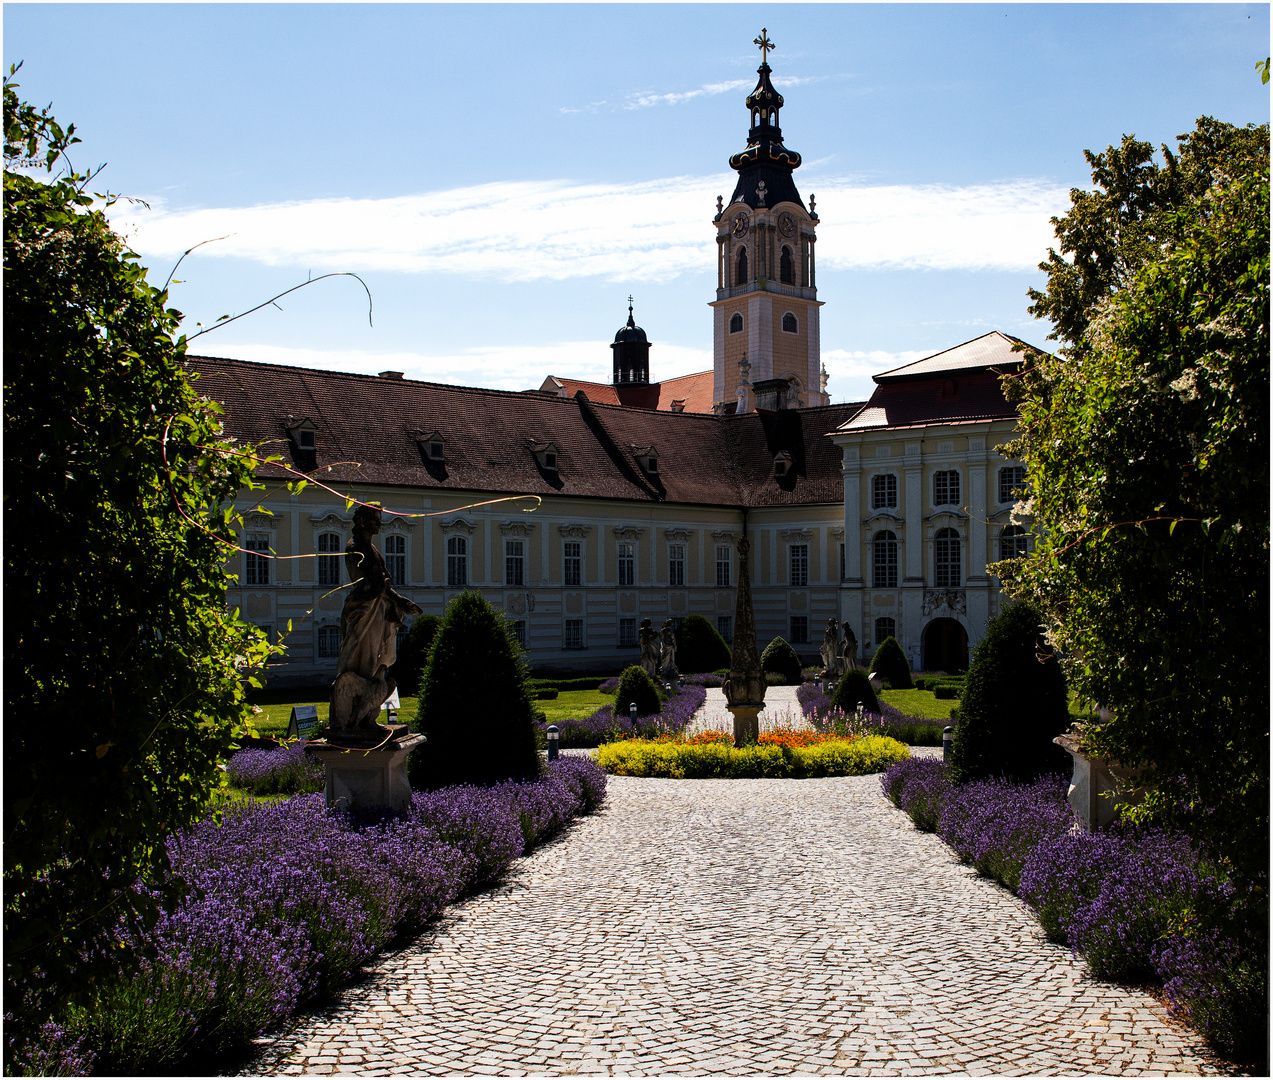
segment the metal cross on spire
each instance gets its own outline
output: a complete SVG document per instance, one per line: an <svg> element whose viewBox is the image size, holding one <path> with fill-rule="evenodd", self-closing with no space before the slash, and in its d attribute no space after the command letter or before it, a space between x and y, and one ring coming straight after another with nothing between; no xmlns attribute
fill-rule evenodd
<svg viewBox="0 0 1273 1080"><path fill-rule="evenodd" d="M767 64L767 53L776 47L767 37L767 29L762 27L762 31L760 37L756 38L753 43L757 45L762 51L762 63Z"/></svg>

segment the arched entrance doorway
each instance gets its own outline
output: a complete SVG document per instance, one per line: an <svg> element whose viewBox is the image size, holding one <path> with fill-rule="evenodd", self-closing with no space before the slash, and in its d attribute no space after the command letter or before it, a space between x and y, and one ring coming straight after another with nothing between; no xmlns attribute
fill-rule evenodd
<svg viewBox="0 0 1273 1080"><path fill-rule="evenodd" d="M954 618L937 618L928 623L923 632L923 651L922 666L925 671L944 671L951 674L964 671L968 665L968 638L964 627Z"/></svg>

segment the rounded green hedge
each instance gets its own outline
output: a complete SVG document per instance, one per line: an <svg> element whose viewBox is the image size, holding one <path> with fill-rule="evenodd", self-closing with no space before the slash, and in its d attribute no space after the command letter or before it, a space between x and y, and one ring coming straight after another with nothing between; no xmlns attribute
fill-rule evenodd
<svg viewBox="0 0 1273 1080"><path fill-rule="evenodd" d="M880 643L874 655L870 668L871 673L877 673L887 680L893 689L913 689L910 666L904 652L894 636L889 636Z"/></svg>
<svg viewBox="0 0 1273 1080"><path fill-rule="evenodd" d="M868 712L879 714L880 710L878 699L866 673L858 669L852 669L843 675L836 686L831 699L832 705L846 714L852 714L860 705Z"/></svg>
<svg viewBox="0 0 1273 1080"><path fill-rule="evenodd" d="M780 673L788 685L800 685L803 681L803 672L800 660L794 649L786 640L779 636L774 638L766 647L761 658L762 671Z"/></svg>
<svg viewBox="0 0 1273 1080"><path fill-rule="evenodd" d="M691 614L685 618L677 632L676 664L681 674L693 674L709 672L722 667L728 668L731 662L731 650L715 627L703 615Z"/></svg>
<svg viewBox="0 0 1273 1080"><path fill-rule="evenodd" d="M656 685L647 672L640 666L634 665L627 668L622 672L615 699L614 716L628 716L631 704L636 703L638 716L652 715L660 711L662 704Z"/></svg>

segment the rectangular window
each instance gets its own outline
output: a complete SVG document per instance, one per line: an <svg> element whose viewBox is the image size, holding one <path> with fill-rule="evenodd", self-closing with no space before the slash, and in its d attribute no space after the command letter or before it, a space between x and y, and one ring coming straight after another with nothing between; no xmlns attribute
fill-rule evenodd
<svg viewBox="0 0 1273 1080"><path fill-rule="evenodd" d="M727 545L718 545L716 549L715 559L716 565L716 586L722 588L731 587L732 549Z"/></svg>
<svg viewBox="0 0 1273 1080"><path fill-rule="evenodd" d="M960 586L961 580L960 540L953 530L942 530L935 542L935 587L955 588Z"/></svg>
<svg viewBox="0 0 1273 1080"><path fill-rule="evenodd" d="M937 471L933 477L934 505L957 505L961 502L960 487L960 475L957 470Z"/></svg>
<svg viewBox="0 0 1273 1080"><path fill-rule="evenodd" d="M513 633L516 640L523 648L527 648L527 628L525 620L514 620L512 624Z"/></svg>
<svg viewBox="0 0 1273 1080"><path fill-rule="evenodd" d="M1025 488L1025 469L1021 466L1009 466L1001 469L999 473L998 496L998 503L1003 504L1015 502L1016 498L1015 491Z"/></svg>
<svg viewBox="0 0 1273 1080"><path fill-rule="evenodd" d="M681 544L670 544L669 549L669 587L685 587L685 546Z"/></svg>
<svg viewBox="0 0 1273 1080"><path fill-rule="evenodd" d="M578 541L566 541L563 545L563 582L565 586L570 587L580 586L582 579L582 543Z"/></svg>
<svg viewBox="0 0 1273 1080"><path fill-rule="evenodd" d="M795 587L804 587L808 585L808 544L793 544L789 546L790 569L790 586Z"/></svg>
<svg viewBox="0 0 1273 1080"><path fill-rule="evenodd" d="M583 621L579 619L566 619L564 625L563 649L580 649L584 648L583 639Z"/></svg>
<svg viewBox="0 0 1273 1080"><path fill-rule="evenodd" d="M883 474L872 477L872 507L876 509L897 507L897 478L895 474Z"/></svg>
<svg viewBox="0 0 1273 1080"><path fill-rule="evenodd" d="M245 584L250 585L269 585L269 559L263 556L269 551L269 534L247 534L245 545L247 552L244 557L245 573Z"/></svg>
<svg viewBox="0 0 1273 1080"><path fill-rule="evenodd" d="M317 643L318 659L323 660L334 660L338 658L340 649L340 627L333 625L323 626L318 629Z"/></svg>
<svg viewBox="0 0 1273 1080"><path fill-rule="evenodd" d="M393 585L398 587L407 585L407 565L405 537L398 535L389 535L384 538L384 559Z"/></svg>
<svg viewBox="0 0 1273 1080"><path fill-rule="evenodd" d="M525 541L520 539L506 539L505 544L505 585L511 587L522 587L525 582L524 566L525 562Z"/></svg>
<svg viewBox="0 0 1273 1080"><path fill-rule="evenodd" d="M728 643L732 643L733 631L733 615L718 615L716 619L717 629L723 639Z"/></svg>
<svg viewBox="0 0 1273 1080"><path fill-rule="evenodd" d="M338 586L340 582L341 548L341 537L334 533L326 533L318 535L317 577L319 586Z"/></svg>
<svg viewBox="0 0 1273 1080"><path fill-rule="evenodd" d="M876 647L885 640L890 637L896 637L895 619L889 617L876 618L874 626L875 640Z"/></svg>
<svg viewBox="0 0 1273 1080"><path fill-rule="evenodd" d="M467 563L467 538L460 536L452 536L447 538L447 581L449 587L463 587L468 584Z"/></svg>
<svg viewBox="0 0 1273 1080"><path fill-rule="evenodd" d="M619 647L634 646L637 644L637 620L634 618L619 618L619 630L618 643Z"/></svg>
<svg viewBox="0 0 1273 1080"><path fill-rule="evenodd" d="M808 616L790 616L790 640L792 644L804 643L808 642Z"/></svg>
<svg viewBox="0 0 1273 1080"><path fill-rule="evenodd" d="M618 585L623 586L632 586L635 582L635 544L631 541L620 541L617 546Z"/></svg>
<svg viewBox="0 0 1273 1080"><path fill-rule="evenodd" d="M898 583L898 550L896 538L892 532L884 531L875 535L873 542L873 588L896 588Z"/></svg>

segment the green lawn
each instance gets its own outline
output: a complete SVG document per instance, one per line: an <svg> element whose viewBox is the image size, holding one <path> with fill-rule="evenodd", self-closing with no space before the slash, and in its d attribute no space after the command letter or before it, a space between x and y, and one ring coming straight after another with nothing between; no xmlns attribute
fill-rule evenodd
<svg viewBox="0 0 1273 1080"><path fill-rule="evenodd" d="M329 712L329 701L325 698L316 701L314 688L303 688L294 693L278 690L255 696L256 703L263 711L254 718L259 735L278 738L285 736L290 720L292 706L307 705L317 706L320 729L326 726ZM401 698L401 708L397 714L397 722L410 724L414 722L418 707L418 697Z"/></svg>
<svg viewBox="0 0 1273 1080"><path fill-rule="evenodd" d="M958 705L958 699L937 699L931 691L915 690L886 689L879 694L880 700L909 715L917 717L938 720L948 720L953 707Z"/></svg>
<svg viewBox="0 0 1273 1080"><path fill-rule="evenodd" d="M613 704L614 696L593 689L592 691L567 691L560 693L556 699L535 701L534 706L543 712L548 723L556 723L567 718L583 719L605 704Z"/></svg>

